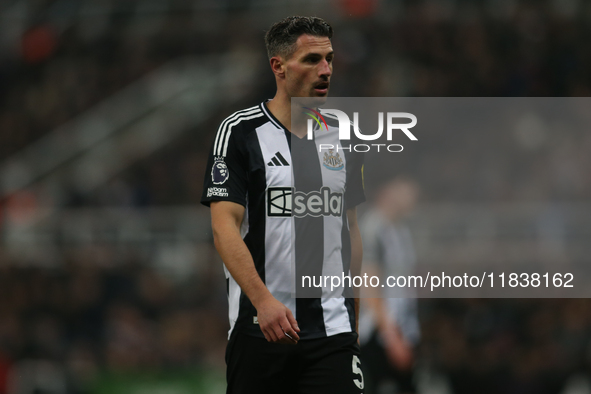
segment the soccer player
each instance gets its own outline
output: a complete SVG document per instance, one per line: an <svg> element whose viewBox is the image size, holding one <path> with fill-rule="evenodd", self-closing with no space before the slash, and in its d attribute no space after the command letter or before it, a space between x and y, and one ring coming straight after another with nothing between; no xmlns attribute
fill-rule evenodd
<svg viewBox="0 0 591 394"><path fill-rule="evenodd" d="M292 264L295 260L295 277L302 272L322 274L323 270L334 272L335 267L354 275L360 268L362 249L355 207L364 201L361 160L350 152L317 152L318 142L338 133L338 121L326 115L327 129L315 128L313 140L306 138L306 128L291 125L306 125L305 117L292 118L291 97L311 98L321 105L328 95L333 66L332 27L321 18L293 16L274 24L264 36L271 68L276 80L277 92L273 99L234 113L222 122L216 134L205 176L202 204L210 206L215 245L224 263L227 281L230 326L229 341L226 352L228 393L362 393L364 384L360 361L357 328L358 299L343 297L322 297L322 291L315 297L294 297L292 292L297 292Z"/></svg>
<svg viewBox="0 0 591 394"><path fill-rule="evenodd" d="M397 393L412 394L416 392L416 385L414 379L414 349L418 343L420 336L416 300L411 290L399 287L395 289L385 288L381 291L377 289L376 298L365 298L363 312L360 321L362 351L364 356L367 381L366 393ZM370 274L384 279L389 276L405 276L412 275L415 262L415 255L410 232L402 219L412 211L418 196L418 187L412 180L399 178L388 182L380 187L374 205L360 220L360 227L363 235L364 255L364 269Z"/></svg>

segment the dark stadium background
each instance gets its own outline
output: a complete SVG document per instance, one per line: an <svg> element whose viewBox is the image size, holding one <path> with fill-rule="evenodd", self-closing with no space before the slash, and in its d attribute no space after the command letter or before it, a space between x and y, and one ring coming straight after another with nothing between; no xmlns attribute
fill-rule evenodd
<svg viewBox="0 0 591 394"><path fill-rule="evenodd" d="M262 37L268 25L292 13L325 17L334 27L335 68L331 96L589 96L591 87L591 3L581 0L381 0L219 0L1 0L0 13L0 394L57 393L223 393L224 354L227 326L227 309L222 264L212 246L208 211L199 205L206 155L218 124L226 115L274 95L274 80L268 68ZM508 242L525 258L544 258L559 262L588 259L591 222L584 217L591 208L591 134L517 135L501 129L497 135L458 135L421 148L420 156L401 156L393 172L411 177L421 185L421 200L416 212L422 225L445 233L429 241L430 253L446 264L446 246L471 240L457 225L472 220L464 207L495 206L520 229L499 227L479 235L491 242ZM418 358L421 393L494 393L591 394L591 305L588 299L502 300L480 299L419 300L423 335ZM470 163L458 159L469 148L495 154L475 155ZM441 217L453 217L454 223L441 222ZM547 216L536 217L540 205ZM563 210L571 215L546 214Z"/></svg>

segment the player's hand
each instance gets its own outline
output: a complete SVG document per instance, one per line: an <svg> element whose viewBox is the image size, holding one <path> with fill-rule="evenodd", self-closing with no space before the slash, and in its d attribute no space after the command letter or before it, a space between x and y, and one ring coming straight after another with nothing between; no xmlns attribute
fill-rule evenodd
<svg viewBox="0 0 591 394"><path fill-rule="evenodd" d="M261 330L268 342L286 344L296 344L299 340L298 332L300 332L297 322L289 308L271 296L256 305L258 322Z"/></svg>
<svg viewBox="0 0 591 394"><path fill-rule="evenodd" d="M380 333L384 342L386 354L391 365L403 371L407 371L411 369L414 361L413 352L411 345L404 338L396 326L390 326L388 329Z"/></svg>

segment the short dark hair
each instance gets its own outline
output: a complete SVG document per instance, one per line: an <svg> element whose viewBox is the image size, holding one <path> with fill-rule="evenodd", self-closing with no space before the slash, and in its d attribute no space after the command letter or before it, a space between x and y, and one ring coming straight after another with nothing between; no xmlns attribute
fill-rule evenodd
<svg viewBox="0 0 591 394"><path fill-rule="evenodd" d="M296 50L295 45L296 41L302 34L306 34L319 37L326 37L331 38L333 34L333 28L324 20L317 17L290 16L272 25L265 35L265 42L269 59L275 56L279 55L285 58L289 58Z"/></svg>

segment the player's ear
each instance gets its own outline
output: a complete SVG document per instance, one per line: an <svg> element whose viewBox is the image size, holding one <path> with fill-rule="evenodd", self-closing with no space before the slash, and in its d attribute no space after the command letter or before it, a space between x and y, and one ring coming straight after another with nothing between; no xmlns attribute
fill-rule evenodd
<svg viewBox="0 0 591 394"><path fill-rule="evenodd" d="M280 78L284 78L285 72L284 59L280 56L275 56L270 59L270 61L271 69L276 76Z"/></svg>

